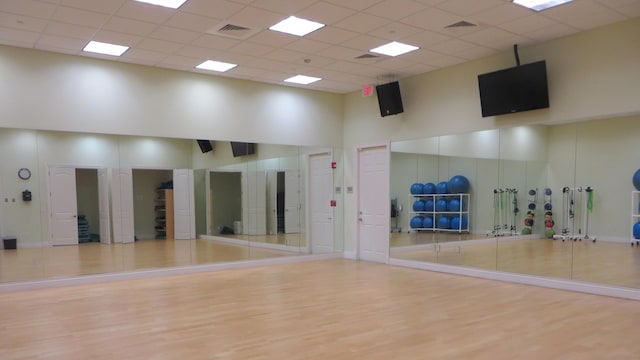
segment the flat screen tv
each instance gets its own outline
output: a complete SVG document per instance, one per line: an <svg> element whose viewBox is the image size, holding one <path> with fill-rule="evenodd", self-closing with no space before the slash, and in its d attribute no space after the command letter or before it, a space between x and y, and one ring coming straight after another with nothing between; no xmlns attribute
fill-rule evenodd
<svg viewBox="0 0 640 360"><path fill-rule="evenodd" d="M233 157L236 157L250 155L255 154L256 145L255 143L237 142L230 142L232 151Z"/></svg>
<svg viewBox="0 0 640 360"><path fill-rule="evenodd" d="M397 81L375 86L379 105L380 113L381 117L398 114L403 112L403 105L400 90L399 83Z"/></svg>
<svg viewBox="0 0 640 360"><path fill-rule="evenodd" d="M540 109L549 107L546 66L546 61L540 61L532 63L483 74L478 75L478 80L480 95L482 114L483 117Z"/></svg>

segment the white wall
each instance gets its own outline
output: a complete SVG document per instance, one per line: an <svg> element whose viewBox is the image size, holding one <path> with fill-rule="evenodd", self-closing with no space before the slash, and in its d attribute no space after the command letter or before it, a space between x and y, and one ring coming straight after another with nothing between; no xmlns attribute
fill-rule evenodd
<svg viewBox="0 0 640 360"><path fill-rule="evenodd" d="M342 99L340 95L289 87L262 84L197 73L190 73L19 48L0 46L0 76L3 84L0 88L0 127L56 130L196 139L227 140L300 145L342 146Z"/></svg>

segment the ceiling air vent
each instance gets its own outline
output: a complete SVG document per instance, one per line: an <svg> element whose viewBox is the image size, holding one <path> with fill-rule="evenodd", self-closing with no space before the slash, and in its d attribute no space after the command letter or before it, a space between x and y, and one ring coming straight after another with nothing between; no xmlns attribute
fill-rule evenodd
<svg viewBox="0 0 640 360"><path fill-rule="evenodd" d="M239 25L232 24L226 23L222 23L206 32L213 35L218 35L238 39L245 39L257 32L257 29L253 29Z"/></svg>
<svg viewBox="0 0 640 360"><path fill-rule="evenodd" d="M463 20L449 25L444 28L454 28L469 27L473 27L477 26L477 25Z"/></svg>

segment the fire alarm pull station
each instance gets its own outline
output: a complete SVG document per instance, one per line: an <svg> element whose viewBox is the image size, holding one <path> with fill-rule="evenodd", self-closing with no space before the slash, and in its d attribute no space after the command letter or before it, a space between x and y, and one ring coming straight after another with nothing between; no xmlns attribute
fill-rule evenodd
<svg viewBox="0 0 640 360"><path fill-rule="evenodd" d="M331 167L332 169L336 169L336 162L335 161L331 163Z"/></svg>
<svg viewBox="0 0 640 360"><path fill-rule="evenodd" d="M331 200L330 202L330 206L332 207L336 207L337 203L336 204L336 200Z"/></svg>

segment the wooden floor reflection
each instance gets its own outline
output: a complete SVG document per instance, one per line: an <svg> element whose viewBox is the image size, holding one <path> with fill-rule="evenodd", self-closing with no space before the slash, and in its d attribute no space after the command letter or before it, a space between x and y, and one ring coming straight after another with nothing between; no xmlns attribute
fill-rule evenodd
<svg viewBox="0 0 640 360"><path fill-rule="evenodd" d="M0 282L36 280L40 279L116 272L211 263L251 260L287 256L298 256L301 252L270 249L252 246L242 246L206 240L172 240L139 240L131 244L110 244L88 243L76 245L35 248L22 248L15 250L0 251Z"/></svg>
<svg viewBox="0 0 640 360"><path fill-rule="evenodd" d="M589 241L551 240L542 238L528 239L487 237L467 234L462 235L435 233L394 233L391 238L392 247L390 255L393 258L429 262L522 274L550 277L633 288L640 288L640 248L631 246L627 243L608 242L601 239L595 242Z"/></svg>

